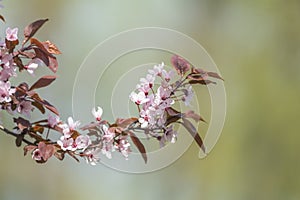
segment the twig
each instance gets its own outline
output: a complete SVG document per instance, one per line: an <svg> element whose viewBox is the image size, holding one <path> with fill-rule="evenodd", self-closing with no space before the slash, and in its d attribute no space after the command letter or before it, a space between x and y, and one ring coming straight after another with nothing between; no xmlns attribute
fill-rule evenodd
<svg viewBox="0 0 300 200"><path fill-rule="evenodd" d="M17 138L18 136L19 138L19 134L17 134L7 129L1 125L0 126L0 130L1 130L9 135L11 135ZM22 141L27 144L29 145L33 145L35 144L31 142L24 138L23 137Z"/></svg>

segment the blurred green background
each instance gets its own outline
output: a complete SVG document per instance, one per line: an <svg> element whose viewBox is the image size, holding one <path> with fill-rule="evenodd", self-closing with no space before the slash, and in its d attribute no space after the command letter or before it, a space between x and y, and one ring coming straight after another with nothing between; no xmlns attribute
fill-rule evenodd
<svg viewBox="0 0 300 200"><path fill-rule="evenodd" d="M27 200L43 199L47 200L62 199L203 199L231 200L236 199L276 199L295 200L300 199L300 159L299 155L300 83L300 0L264 0L242 1L234 0L188 1L171 0L135 1L78 1L41 1L37 0L15 1L4 0L2 4L6 7L0 11L8 22L0 24L3 38L6 26L23 28L29 23L40 18L51 18L38 34L38 39L54 41L63 53L59 58L60 67L58 73L59 79L47 90L42 91L43 95L61 110L64 119L72 112L72 88L77 71L84 58L95 45L112 35L131 28L154 26L174 29L190 36L204 46L218 66L225 80L228 104L226 123L220 139L211 154L204 160L198 160L198 150L195 144L177 161L169 167L152 173L137 175L121 173L100 165L93 167L84 163L78 164L68 158L64 163L52 158L46 165L39 165L33 162L29 156L23 158L23 150L14 148L14 141L10 137L0 134L0 200L18 199ZM40 69L36 74L51 73L46 69ZM31 82L33 78L25 76Z"/></svg>

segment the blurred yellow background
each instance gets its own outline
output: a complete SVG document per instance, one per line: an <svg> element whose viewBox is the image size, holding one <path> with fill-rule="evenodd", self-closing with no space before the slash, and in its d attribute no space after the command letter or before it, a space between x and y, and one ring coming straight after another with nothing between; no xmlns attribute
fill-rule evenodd
<svg viewBox="0 0 300 200"><path fill-rule="evenodd" d="M113 1L104 0L98 1L61 1L57 0L47 1L34 0L18 1L3 0L1 13L6 19L6 24L1 23L2 38L6 27L20 27L20 37L23 29L28 23L40 18L51 19L36 35L40 40L52 40L64 54L58 57L60 65L58 73L59 79L46 90L41 91L42 95L60 109L63 120L72 113L72 89L77 70L85 57L93 47L110 36L132 28L151 26L169 28L185 33L204 46L218 66L225 80L228 104L226 123L222 134L216 146L209 156L203 160L198 159L198 149L195 143L178 161L168 167L152 173L137 175L121 173L100 165L94 167L87 165L83 162L79 164L69 158L62 162L52 158L46 165L39 165L32 161L30 156L24 157L22 149L17 149L12 138L0 133L0 200L20 199L24 200L83 199L181 199L230 200L275 199L300 200L300 166L299 145L300 93L300 2L296 0L255 0L251 1L223 0L204 1L194 0ZM41 69L36 76L46 73L51 74L48 69ZM34 79L26 75L30 82Z"/></svg>

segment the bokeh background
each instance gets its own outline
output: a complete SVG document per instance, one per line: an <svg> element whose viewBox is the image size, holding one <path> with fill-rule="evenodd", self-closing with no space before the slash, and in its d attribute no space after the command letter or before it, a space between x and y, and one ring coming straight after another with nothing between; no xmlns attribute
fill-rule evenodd
<svg viewBox="0 0 300 200"><path fill-rule="evenodd" d="M1 3L6 7L0 11L6 17L6 24L0 23L3 38L5 28L18 26L21 30L29 23L40 18L51 18L49 22L40 30L37 36L42 40L48 39L56 43L63 53L59 58L60 67L58 73L59 78L49 89L41 91L43 95L61 110L62 117L66 118L72 111L72 89L77 70L85 57L94 46L112 35L132 28L152 26L174 29L188 35L204 46L217 64L225 80L227 96L227 116L224 130L215 148L206 159L198 160L198 147L194 143L184 155L169 167L152 173L136 175L118 172L101 165L94 167L82 163L78 164L68 158L64 163L52 158L46 165L39 165L33 162L29 156L23 158L23 150L15 148L13 139L0 133L0 200L71 199L200 199L210 200L257 199L275 199L295 200L300 199L300 159L299 155L300 83L300 2L296 0L264 0L242 1L235 0L191 1L168 0L138 1L91 1L61 1L57 0L47 1L32 0L22 1L11 1L5 0ZM36 74L51 73L46 69L40 69ZM2 122L9 124L9 119L3 115ZM33 78L27 75L22 78L32 82Z"/></svg>

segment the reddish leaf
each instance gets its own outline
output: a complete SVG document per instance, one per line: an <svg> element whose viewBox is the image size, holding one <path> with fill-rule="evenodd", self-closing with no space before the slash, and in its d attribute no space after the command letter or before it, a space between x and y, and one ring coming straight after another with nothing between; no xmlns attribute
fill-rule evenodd
<svg viewBox="0 0 300 200"><path fill-rule="evenodd" d="M195 81L202 80L207 80L208 75L207 77L207 75L195 74L191 74L193 75L190 75L189 74L188 79L193 80L197 80Z"/></svg>
<svg viewBox="0 0 300 200"><path fill-rule="evenodd" d="M201 138L196 129L190 121L184 118L182 118L183 122L182 124L188 131L192 136L198 145L203 151L205 154L205 147Z"/></svg>
<svg viewBox="0 0 300 200"><path fill-rule="evenodd" d="M36 58L36 54L34 52L28 51L29 52L22 51L17 52L21 55L22 55L28 58L33 59L35 56Z"/></svg>
<svg viewBox="0 0 300 200"><path fill-rule="evenodd" d="M212 77L217 78L224 81L224 79L218 74L214 72L207 72L208 76Z"/></svg>
<svg viewBox="0 0 300 200"><path fill-rule="evenodd" d="M42 104L36 101L35 101L33 102L32 103L33 107L34 105L43 115L45 113L45 109Z"/></svg>
<svg viewBox="0 0 300 200"><path fill-rule="evenodd" d="M165 125L168 126L168 125L177 121L182 117L182 113L170 107L168 108L166 108L167 114L168 114Z"/></svg>
<svg viewBox="0 0 300 200"><path fill-rule="evenodd" d="M193 119L197 122L201 121L206 122L202 117L194 112L195 111L190 110L184 113L184 115L185 118L192 118Z"/></svg>
<svg viewBox="0 0 300 200"><path fill-rule="evenodd" d="M189 83L192 84L200 84L205 85L212 84L216 84L216 82L208 80L190 80Z"/></svg>
<svg viewBox="0 0 300 200"><path fill-rule="evenodd" d="M65 152L61 151L56 151L54 154L55 157L60 160L63 160L65 156Z"/></svg>
<svg viewBox="0 0 300 200"><path fill-rule="evenodd" d="M51 57L49 57L49 62L50 62L48 66L55 74L57 72L58 64L58 63L55 57L53 56Z"/></svg>
<svg viewBox="0 0 300 200"><path fill-rule="evenodd" d="M38 147L39 151L40 150L43 160L46 161L54 154L55 150L55 149L54 145L48 144L43 143L45 142L39 142Z"/></svg>
<svg viewBox="0 0 300 200"><path fill-rule="evenodd" d="M19 128L19 130L23 131L25 129L29 129L31 125L29 121L21 117L17 118L14 118L14 123L16 123L18 128Z"/></svg>
<svg viewBox="0 0 300 200"><path fill-rule="evenodd" d="M173 55L175 56L172 56L171 61L172 64L179 75L183 76L191 67L190 63L188 61L181 57L177 55Z"/></svg>
<svg viewBox="0 0 300 200"><path fill-rule="evenodd" d="M48 19L42 19L38 20L32 23L25 27L24 31L24 35L25 39L24 38L23 44L24 44L37 32L46 21L48 21Z"/></svg>
<svg viewBox="0 0 300 200"><path fill-rule="evenodd" d="M79 160L74 153L75 152L72 152L68 151L67 153L78 162L81 162Z"/></svg>
<svg viewBox="0 0 300 200"><path fill-rule="evenodd" d="M181 112L178 111L171 107L167 107L169 108L166 108L167 113L171 116L177 116L181 115Z"/></svg>
<svg viewBox="0 0 300 200"><path fill-rule="evenodd" d="M49 66L50 63L48 55L43 51L38 48L34 48L35 54L35 58L38 58L43 61L46 66Z"/></svg>
<svg viewBox="0 0 300 200"><path fill-rule="evenodd" d="M33 150L37 148L36 146L32 145L27 145L23 148L24 152L24 156L26 156L28 152Z"/></svg>
<svg viewBox="0 0 300 200"><path fill-rule="evenodd" d="M24 138L24 134L19 134L21 135L17 135L15 142L16 146L19 147L20 147Z"/></svg>
<svg viewBox="0 0 300 200"><path fill-rule="evenodd" d="M31 98L35 101L41 104L46 108L55 114L59 116L59 113L57 109L47 101L40 98L38 94L33 91L31 91L27 92L28 96L29 94Z"/></svg>
<svg viewBox="0 0 300 200"><path fill-rule="evenodd" d="M143 144L142 143L134 133L130 131L126 132L128 133L132 141L135 145L141 154L145 162L146 164L147 162L147 156L145 148Z"/></svg>
<svg viewBox="0 0 300 200"><path fill-rule="evenodd" d="M37 133L38 132L42 134L44 131L44 127L42 126L36 125L32 127L31 130L33 132Z"/></svg>
<svg viewBox="0 0 300 200"><path fill-rule="evenodd" d="M30 87L29 91L32 90L48 86L49 85L56 79L56 76L44 76L42 77L38 80Z"/></svg>
<svg viewBox="0 0 300 200"><path fill-rule="evenodd" d="M5 18L1 15L0 14L0 19L4 22L5 22Z"/></svg>
<svg viewBox="0 0 300 200"><path fill-rule="evenodd" d="M19 68L19 71L22 71L24 68L24 66L21 59L17 56L13 58L13 59L15 63Z"/></svg>
<svg viewBox="0 0 300 200"><path fill-rule="evenodd" d="M5 40L6 47L9 51L9 53L13 53L13 51L15 47L15 46L19 44L19 41L18 40L12 41L10 41L6 39Z"/></svg>
<svg viewBox="0 0 300 200"><path fill-rule="evenodd" d="M49 41L46 41L42 43L44 46L46 50L47 48L47 51L51 54L61 54L60 50L56 47L57 46Z"/></svg>
<svg viewBox="0 0 300 200"><path fill-rule="evenodd" d="M139 119L135 118L129 118L125 119L117 118L116 123L115 121L116 126L123 128L125 128L131 124L137 121Z"/></svg>
<svg viewBox="0 0 300 200"><path fill-rule="evenodd" d="M57 109L47 101L45 100L43 100L43 103L46 108L58 116L59 116L59 113Z"/></svg>

